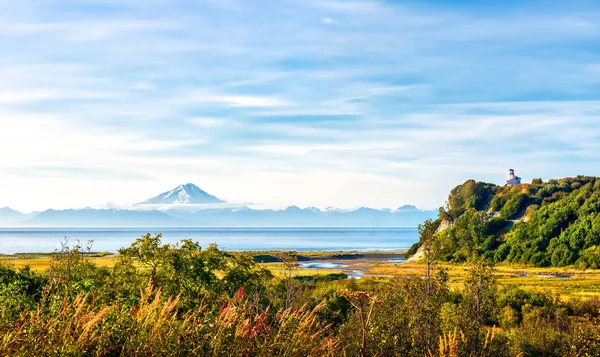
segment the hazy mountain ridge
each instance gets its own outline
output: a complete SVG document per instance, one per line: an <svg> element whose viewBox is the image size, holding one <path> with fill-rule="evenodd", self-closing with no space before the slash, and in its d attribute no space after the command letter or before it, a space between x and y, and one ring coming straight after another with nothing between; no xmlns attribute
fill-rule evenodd
<svg viewBox="0 0 600 357"><path fill-rule="evenodd" d="M51 209L43 212L24 222L19 226L32 227L128 227L151 226L158 224L162 226L177 226L185 223L178 219L158 211L113 210L109 209L98 209L87 208L81 209L55 210Z"/></svg>
<svg viewBox="0 0 600 357"><path fill-rule="evenodd" d="M22 213L16 210L14 210L8 207L0 208L0 226L13 226L21 224L34 217L39 213L35 212L27 214Z"/></svg>
<svg viewBox="0 0 600 357"><path fill-rule="evenodd" d="M376 209L365 207L350 210L331 207L320 209L316 207L301 208L297 206L290 206L284 209L254 209L244 205L229 204L192 184L185 184L128 208L105 208L101 209L93 208L56 210L50 209L33 216L28 216L8 208L0 210L0 226L31 227L213 227L414 227L428 218L435 218L437 211L420 210L414 206L407 205L394 209Z"/></svg>
<svg viewBox="0 0 600 357"><path fill-rule="evenodd" d="M256 210L246 207L242 209L226 210L207 210L196 212L173 210L166 211L168 214L199 226L263 227L269 226L282 227L414 227L425 220L436 216L438 211L430 211L398 212L384 209L380 210L367 208L345 211L317 210L313 207L303 209L296 206L291 206L283 210Z"/></svg>
<svg viewBox="0 0 600 357"><path fill-rule="evenodd" d="M381 210L368 208L346 211L325 211L308 208L304 209L294 206L281 210L257 210L246 207L239 209L206 209L198 211L192 211L173 209L162 211L153 210L149 211L131 210L91 209L47 210L30 219L20 222L6 221L0 217L0 226L39 227L141 227L145 226L178 227L413 227L427 219L435 217L438 211L427 211L399 212L387 209Z"/></svg>

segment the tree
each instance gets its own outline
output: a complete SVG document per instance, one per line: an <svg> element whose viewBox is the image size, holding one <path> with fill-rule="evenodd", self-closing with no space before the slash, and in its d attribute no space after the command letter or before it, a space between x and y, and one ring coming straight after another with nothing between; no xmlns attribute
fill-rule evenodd
<svg viewBox="0 0 600 357"><path fill-rule="evenodd" d="M522 210L528 199L528 196L525 194L520 194L513 197L507 201L500 211L501 216L506 219L510 219L518 215Z"/></svg>
<svg viewBox="0 0 600 357"><path fill-rule="evenodd" d="M462 307L462 330L465 334L470 342L468 346L470 353L477 354L481 348L479 336L483 326L490 320L495 309L495 298L497 290L497 283L493 274L495 270L494 266L492 262L483 258L477 257L471 261L469 271L464 283L464 299Z"/></svg>
<svg viewBox="0 0 600 357"><path fill-rule="evenodd" d="M430 294L431 286L431 270L432 264L435 259L437 251L437 247L435 239L435 235L439 224L438 222L431 219L427 219L424 223L418 225L418 230L422 244L422 248L426 259L426 270L427 290L427 294Z"/></svg>
<svg viewBox="0 0 600 357"><path fill-rule="evenodd" d="M540 178L534 178L532 181L532 185L541 185L543 184L543 180Z"/></svg>
<svg viewBox="0 0 600 357"><path fill-rule="evenodd" d="M151 269L150 279L154 282L156 275L157 269L164 264L165 254L168 250L168 245L162 245L161 239L162 237L162 233L156 234L153 236L149 233L139 238L127 248L123 248L119 250L119 254L135 258L139 260L144 265Z"/></svg>
<svg viewBox="0 0 600 357"><path fill-rule="evenodd" d="M298 261L298 257L296 252L284 252L277 257L283 264L283 270L285 281L286 292L285 301L285 307L290 308L293 297L293 278L295 270L299 267Z"/></svg>
<svg viewBox="0 0 600 357"><path fill-rule="evenodd" d="M73 292L88 292L99 285L95 278L98 271L97 267L87 259L92 247L93 241L88 241L84 247L79 241L73 246L69 244L69 240L66 236L64 240L61 244L61 249L54 253L47 273L50 283L54 289L59 290L66 289L66 293L69 295Z"/></svg>
<svg viewBox="0 0 600 357"><path fill-rule="evenodd" d="M345 295L346 298L355 309L358 315L361 333L361 337L359 351L359 357L366 357L366 347L367 347L369 327L373 313L373 310L377 301L377 296L370 292L359 291L355 292L350 292Z"/></svg>
<svg viewBox="0 0 600 357"><path fill-rule="evenodd" d="M166 282L174 295L181 294L189 303L195 304L200 297L204 298L207 295L216 295L221 293L223 289L223 285L216 273L225 270L227 263L228 254L218 249L216 245L211 245L203 251L198 242L187 239L174 246L170 246L162 251L163 264L166 271L168 280Z"/></svg>

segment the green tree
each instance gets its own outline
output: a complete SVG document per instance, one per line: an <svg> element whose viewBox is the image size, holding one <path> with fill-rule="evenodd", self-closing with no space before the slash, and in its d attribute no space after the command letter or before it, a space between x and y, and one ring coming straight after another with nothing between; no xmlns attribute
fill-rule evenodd
<svg viewBox="0 0 600 357"><path fill-rule="evenodd" d="M88 257L90 254L93 241L88 241L84 247L79 241L74 245L69 245L69 240L66 238L61 244L61 249L57 251L53 254L47 274L50 284L53 290L63 292L68 295L80 293L87 293L97 288L102 284L102 280L106 278L106 269L98 269L96 265L91 262Z"/></svg>
<svg viewBox="0 0 600 357"><path fill-rule="evenodd" d="M295 289L295 283L293 280L295 273L299 266L297 253L291 251L279 254L277 258L282 262L283 266L283 273L285 281L285 307L289 308L293 302Z"/></svg>
<svg viewBox="0 0 600 357"><path fill-rule="evenodd" d="M146 267L150 269L150 279L154 282L158 268L161 267L164 263L166 253L170 248L166 245L162 245L161 239L162 237L162 233L152 235L149 233L137 239L127 248L123 248L119 250L119 254L137 259L141 263Z"/></svg>

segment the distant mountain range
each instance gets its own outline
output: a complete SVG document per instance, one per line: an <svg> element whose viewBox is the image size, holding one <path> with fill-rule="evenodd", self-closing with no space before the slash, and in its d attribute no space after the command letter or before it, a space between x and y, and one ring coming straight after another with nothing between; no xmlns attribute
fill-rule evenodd
<svg viewBox="0 0 600 357"><path fill-rule="evenodd" d="M96 209L92 208L60 210L50 209L40 213L24 214L7 207L0 209L0 226L9 227L415 227L426 219L437 217L438 210L420 210L414 206L407 205L394 209L375 209L364 207L352 210L347 210L330 207L323 210L315 207L302 208L291 206L283 210L263 209L253 209L244 205L232 205L212 195L192 184L185 184L126 209Z"/></svg>
<svg viewBox="0 0 600 357"><path fill-rule="evenodd" d="M29 214L25 214L7 207L3 207L5 208L0 208L0 226L16 226L21 224L34 217L40 213L38 212L31 213Z"/></svg>

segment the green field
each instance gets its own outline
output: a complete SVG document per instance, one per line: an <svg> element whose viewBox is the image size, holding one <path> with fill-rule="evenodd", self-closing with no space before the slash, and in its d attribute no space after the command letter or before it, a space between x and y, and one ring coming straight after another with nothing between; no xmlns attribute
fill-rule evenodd
<svg viewBox="0 0 600 357"><path fill-rule="evenodd" d="M529 291L550 293L558 295L562 298L600 296L600 270L594 269L583 270L572 267L559 268L555 267L542 268L529 266L503 263L495 267L495 275L500 285L516 285L525 290ZM350 271L360 271L364 273L363 279L375 278L381 280L404 276L425 276L426 267L424 263L388 263L385 257L392 255L401 255L403 251L389 252L316 252L302 252L298 257L298 261L303 263L316 262L333 262L347 265L342 269L310 269L299 267L291 272L294 277L309 276L325 276L331 274L338 274ZM44 254L29 253L12 256L1 256L0 260L17 268L28 266L34 271L43 271L49 268L52 259L50 255ZM282 252L274 251L267 252L247 252L238 254L251 254L261 266L272 272L274 276L281 278L287 270L283 263L275 261ZM455 288L460 288L467 273L468 266L464 264L437 263L436 268L443 268L447 270L450 278L450 285ZM88 257L89 261L100 267L113 267L117 260L117 255L111 254L93 254Z"/></svg>

